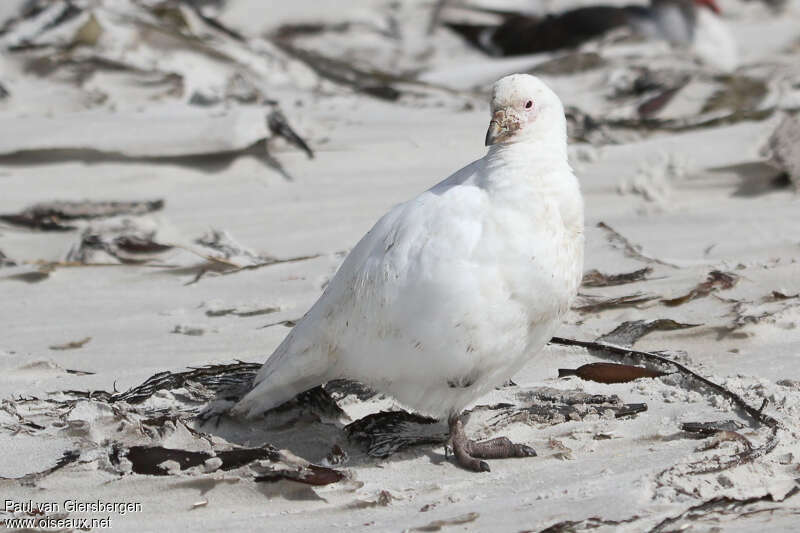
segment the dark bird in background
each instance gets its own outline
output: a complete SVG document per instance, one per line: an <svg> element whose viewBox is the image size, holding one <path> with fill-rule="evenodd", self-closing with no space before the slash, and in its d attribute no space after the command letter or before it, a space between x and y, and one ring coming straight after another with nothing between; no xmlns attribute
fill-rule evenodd
<svg viewBox="0 0 800 533"><path fill-rule="evenodd" d="M497 25L481 25L444 22L444 25L463 37L471 44L491 56L510 56L536 53L576 47L589 40L599 37L611 30L622 27L629 27L636 33L649 37L660 38L677 45L687 45L692 42L697 24L697 9L707 9L716 14L720 12L714 0L651 0L650 5L604 6L583 7L541 17L512 12L487 9L476 7L466 9L499 15L503 21Z"/></svg>

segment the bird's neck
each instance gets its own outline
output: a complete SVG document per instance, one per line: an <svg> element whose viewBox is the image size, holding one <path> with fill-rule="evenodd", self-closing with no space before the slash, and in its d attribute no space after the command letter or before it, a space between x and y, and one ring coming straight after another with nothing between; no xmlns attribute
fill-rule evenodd
<svg viewBox="0 0 800 533"><path fill-rule="evenodd" d="M486 156L487 170L503 168L512 171L517 169L521 170L536 169L538 175L548 169L559 170L568 167L567 158L567 146L565 136L556 136L556 138L546 138L532 139L510 144L497 144L490 147Z"/></svg>
<svg viewBox="0 0 800 533"><path fill-rule="evenodd" d="M566 131L563 135L552 135L544 139L533 140L509 144L500 144L491 146L485 158L486 163L482 186L495 198L510 205L519 205L520 209L529 210L532 199L550 198L556 201L566 228L577 236L583 233L583 202L578 181L572 172L567 159Z"/></svg>

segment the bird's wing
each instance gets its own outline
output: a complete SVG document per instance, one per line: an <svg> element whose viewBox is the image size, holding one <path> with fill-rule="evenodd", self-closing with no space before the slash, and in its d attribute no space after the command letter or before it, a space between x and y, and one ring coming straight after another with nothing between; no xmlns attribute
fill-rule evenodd
<svg viewBox="0 0 800 533"><path fill-rule="evenodd" d="M267 360L256 377L253 388L236 406L234 412L252 416L277 406L308 389L340 376L338 363L340 341L353 335L369 335L380 312L379 308L397 295L397 284L387 282L391 273L408 270L407 260L415 248L424 246L438 221L444 220L448 215L439 211L442 195L461 184L475 173L477 162L466 167L438 185L407 202L396 206L383 216L352 250L329 283L323 294ZM465 202L448 202L466 210ZM468 191L461 192L462 196L475 196Z"/></svg>

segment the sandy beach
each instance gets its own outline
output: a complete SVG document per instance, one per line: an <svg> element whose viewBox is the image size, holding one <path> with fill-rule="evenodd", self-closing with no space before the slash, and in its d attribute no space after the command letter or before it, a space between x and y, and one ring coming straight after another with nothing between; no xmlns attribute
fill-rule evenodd
<svg viewBox="0 0 800 533"><path fill-rule="evenodd" d="M722 17L738 44L739 67L727 73L705 64L686 50L623 35L591 41L577 49L506 58L487 57L441 26L428 33L434 2L306 1L287 3L230 0L200 8L153 8L157 2L76 2L77 12L47 26L41 13L14 20L23 1L0 7L0 88L0 301L0 518L104 519L113 531L697 531L793 531L800 512L800 365L800 178L776 166L767 147L776 128L800 109L800 1L788 0L779 10L759 1L721 0ZM610 385L557 374L598 361L644 364L634 357L616 359L607 352L551 343L512 380L474 405L466 429L482 439L502 434L535 447L539 457L493 461L491 473L464 472L444 454L445 422L385 426L390 441L403 433L426 436L428 444L391 443L383 456L354 436L353 424L374 413L404 409L391 399L342 385L255 423L203 415L208 404L226 406L221 369L212 382L195 374L133 398L117 396L162 372L179 373L213 364L262 363L319 296L348 251L382 214L485 153L488 90L494 80L513 71L536 73L562 97L571 123L570 157L586 202L586 270L611 275L641 272L619 282L587 280L557 337L591 342L634 320L652 326L614 343L674 360L731 392L776 422L772 427L681 372ZM480 2L494 8L552 12L590 2ZM27 207L51 202L77 202L70 217L60 208L22 220ZM646 117L637 109L659 96L668 101ZM706 433L686 431L685 423L717 423ZM64 527L21 529L76 531L82 524L63 522ZM471 18L449 5L441 18ZM221 451L249 449L247 460ZM646 92L631 89L645 76Z"/></svg>

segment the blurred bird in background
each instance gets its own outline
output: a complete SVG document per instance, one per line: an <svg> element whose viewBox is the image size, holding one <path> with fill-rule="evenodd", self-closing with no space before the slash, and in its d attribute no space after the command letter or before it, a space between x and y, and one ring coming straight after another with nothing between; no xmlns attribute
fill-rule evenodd
<svg viewBox="0 0 800 533"><path fill-rule="evenodd" d="M443 23L486 54L494 56L509 56L538 53L576 47L590 40L600 37L613 29L626 28L643 38L664 40L676 47L687 48L705 63L723 70L734 70L738 62L734 39L720 17L721 11L715 0L651 0L650 5L631 5L621 6L597 5L577 8L558 13L541 16L476 7L463 6L458 8L500 16L501 22L495 25L448 22Z"/></svg>

